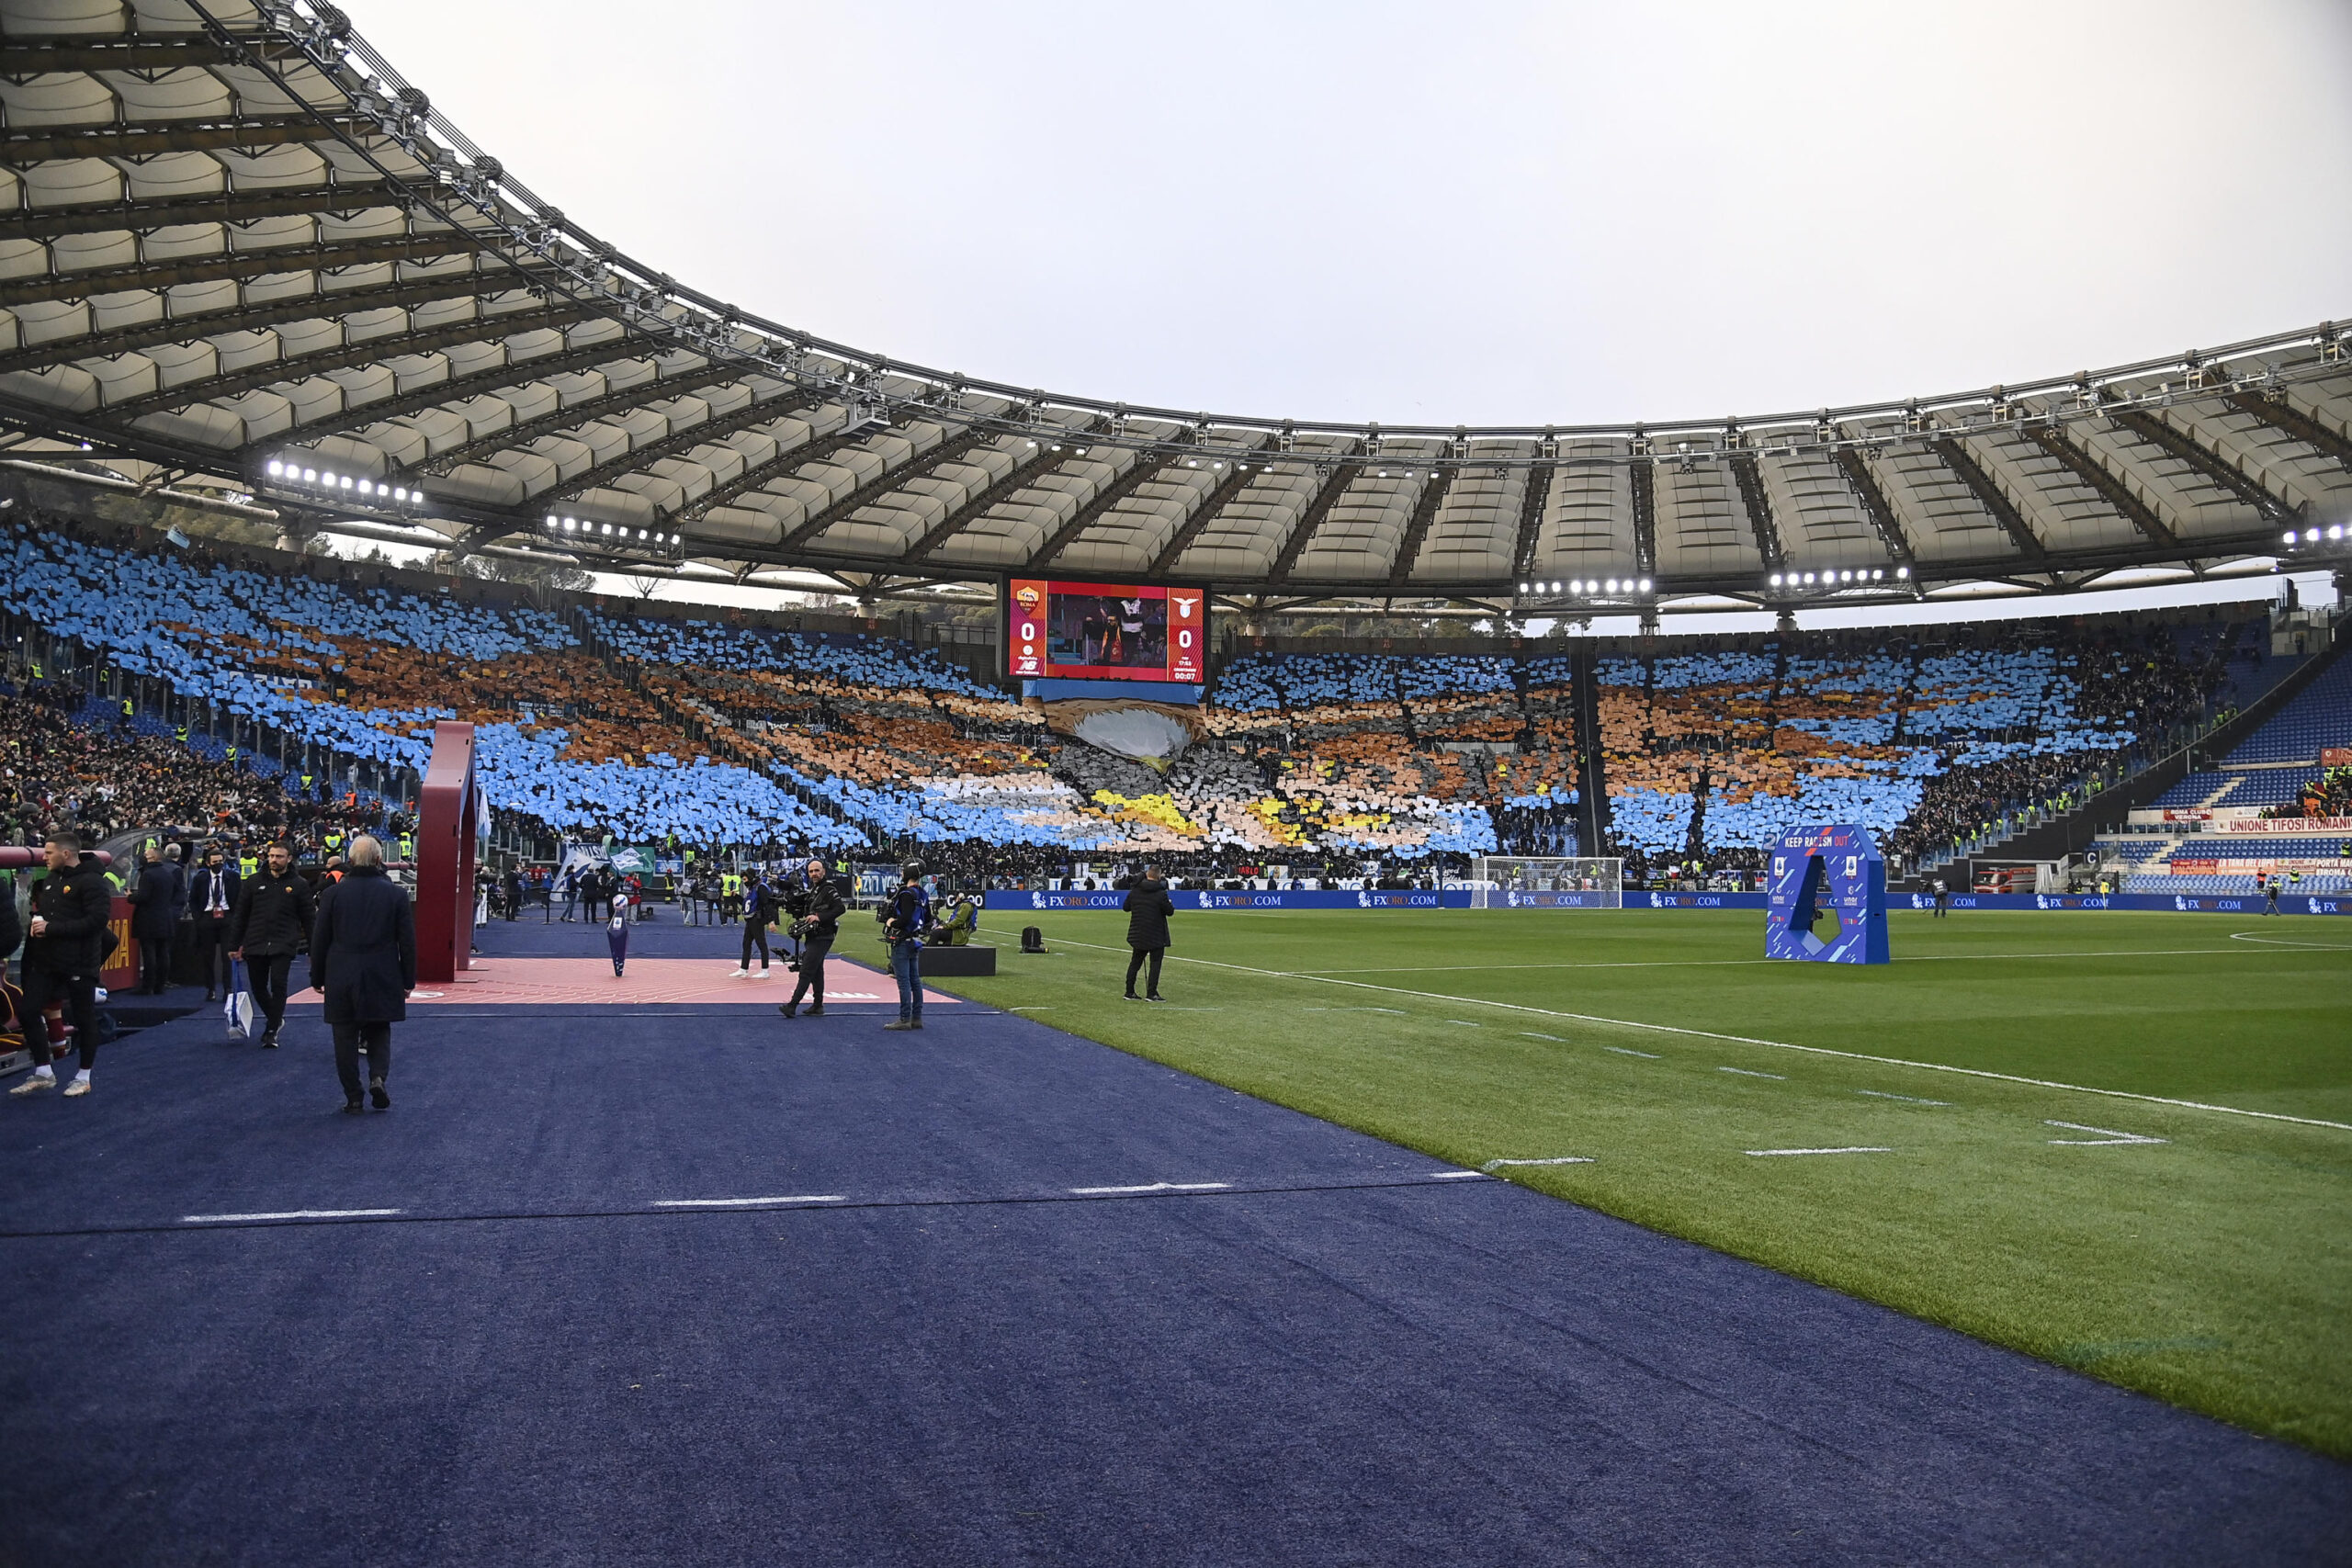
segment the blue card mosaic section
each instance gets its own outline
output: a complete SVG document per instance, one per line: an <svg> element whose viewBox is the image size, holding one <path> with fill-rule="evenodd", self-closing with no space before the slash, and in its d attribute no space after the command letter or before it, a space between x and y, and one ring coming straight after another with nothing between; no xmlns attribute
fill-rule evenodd
<svg viewBox="0 0 2352 1568"><path fill-rule="evenodd" d="M1768 885L1767 957L1819 963L1879 964L1889 963L1884 861L1867 829L1856 824L1836 824L1789 830L1774 844Z"/></svg>

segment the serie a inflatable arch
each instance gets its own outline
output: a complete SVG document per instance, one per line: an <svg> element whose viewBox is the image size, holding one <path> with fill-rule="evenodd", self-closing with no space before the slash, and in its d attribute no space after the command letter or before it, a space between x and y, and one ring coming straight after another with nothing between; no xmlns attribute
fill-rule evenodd
<svg viewBox="0 0 2352 1568"><path fill-rule="evenodd" d="M1791 829L1772 848L1768 890L1767 957L1819 963L1881 964L1891 962L1886 919L1884 861L1868 830L1860 825L1841 824Z"/></svg>

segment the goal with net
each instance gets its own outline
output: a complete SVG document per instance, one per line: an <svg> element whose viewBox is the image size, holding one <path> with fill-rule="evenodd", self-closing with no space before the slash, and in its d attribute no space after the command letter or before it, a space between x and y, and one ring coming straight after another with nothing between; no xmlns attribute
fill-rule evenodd
<svg viewBox="0 0 2352 1568"><path fill-rule="evenodd" d="M1473 908L1622 908L1623 860L1615 858L1485 856L1476 861L1468 883Z"/></svg>

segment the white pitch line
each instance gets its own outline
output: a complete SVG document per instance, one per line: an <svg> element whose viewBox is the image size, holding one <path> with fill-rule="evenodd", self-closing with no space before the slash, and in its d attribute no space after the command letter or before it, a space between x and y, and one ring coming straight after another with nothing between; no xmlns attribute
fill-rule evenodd
<svg viewBox="0 0 2352 1568"><path fill-rule="evenodd" d="M1769 1156L1834 1155L1883 1152L1894 1152L1892 1148L1882 1146L1853 1146L1828 1148L1789 1148L1744 1151L1750 1156Z"/></svg>
<svg viewBox="0 0 2352 1568"><path fill-rule="evenodd" d="M1564 1038L1532 1032L1521 1031L1522 1037L1533 1038L1553 1043L1568 1043Z"/></svg>
<svg viewBox="0 0 2352 1568"><path fill-rule="evenodd" d="M1855 1091L1858 1095L1929 1106L1949 1107L1952 1102L1944 1101L1869 1089L1859 1089Z"/></svg>
<svg viewBox="0 0 2352 1568"><path fill-rule="evenodd" d="M2232 933L2231 941L2234 942L2278 947L2326 951L2352 951L2352 945L2300 942L2288 939L2271 937L2256 932Z"/></svg>
<svg viewBox="0 0 2352 1568"><path fill-rule="evenodd" d="M654 1207L680 1209L710 1209L748 1208L805 1203L822 1203L846 1201L840 1195L787 1195L782 1196L718 1199L669 1200L656 1201Z"/></svg>
<svg viewBox="0 0 2352 1568"><path fill-rule="evenodd" d="M2045 1121L2045 1125L2075 1131L2100 1134L2098 1139L2053 1139L2048 1141L2054 1145L2083 1146L2103 1146L2134 1145L2158 1145L2169 1143L2167 1139L2098 1128L2060 1121Z"/></svg>
<svg viewBox="0 0 2352 1568"><path fill-rule="evenodd" d="M1171 961L1276 978L1296 979L1458 1005L1492 1008L1525 1014L1702 1038L1926 1071L1931 1071L2274 1122L2352 1132L2352 1123L2033 1078L2018 1075L1736 1035L1724 1032L1565 1011L1522 1004L1421 991L1299 972L1282 972L1170 953ZM1063 938L1066 944L1114 953L1127 950Z"/></svg>
<svg viewBox="0 0 2352 1568"><path fill-rule="evenodd" d="M1480 1023L1471 1021L1467 1021L1449 1019L1442 1021L1450 1025L1455 1025L1470 1027L1484 1027Z"/></svg>
<svg viewBox="0 0 2352 1568"><path fill-rule="evenodd" d="M1071 1194L1086 1196L1142 1194L1167 1191L1203 1191L1227 1190L1231 1184L1223 1182L1180 1183L1163 1181L1149 1184L1080 1188L1068 1190Z"/></svg>
<svg viewBox="0 0 2352 1568"><path fill-rule="evenodd" d="M1778 1081L1786 1081L1785 1076L1724 1066L1717 1067L1718 1072L1771 1079Z"/></svg>
<svg viewBox="0 0 2352 1568"><path fill-rule="evenodd" d="M1593 1156L1558 1156L1544 1158L1497 1159L1484 1163L1479 1169L1483 1172L1490 1172L1501 1168L1511 1167L1536 1167L1557 1166L1597 1162Z"/></svg>
<svg viewBox="0 0 2352 1568"><path fill-rule="evenodd" d="M1601 1048L1611 1053L1654 1060L1664 1059L1657 1054L1644 1052L1629 1048L1605 1045Z"/></svg>
<svg viewBox="0 0 2352 1568"><path fill-rule="evenodd" d="M311 1210L263 1213L183 1215L182 1224L224 1224L243 1222L386 1217L396 1215L403 1212L396 1208L347 1210Z"/></svg>
<svg viewBox="0 0 2352 1568"><path fill-rule="evenodd" d="M1429 1179L1434 1180L1444 1180L1476 1179L1481 1175L1481 1171L1464 1170L1455 1170L1431 1173Z"/></svg>

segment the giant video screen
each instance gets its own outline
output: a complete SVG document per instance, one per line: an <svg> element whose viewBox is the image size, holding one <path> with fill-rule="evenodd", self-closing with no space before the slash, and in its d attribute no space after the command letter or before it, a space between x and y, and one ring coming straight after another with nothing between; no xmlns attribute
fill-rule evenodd
<svg viewBox="0 0 2352 1568"><path fill-rule="evenodd" d="M1006 614L1008 672L1014 679L1094 679L1199 684L1204 680L1205 592L1180 586L1016 578L1007 584Z"/></svg>

